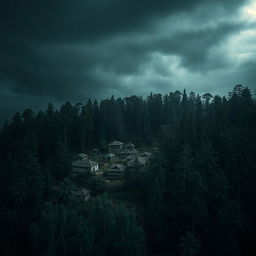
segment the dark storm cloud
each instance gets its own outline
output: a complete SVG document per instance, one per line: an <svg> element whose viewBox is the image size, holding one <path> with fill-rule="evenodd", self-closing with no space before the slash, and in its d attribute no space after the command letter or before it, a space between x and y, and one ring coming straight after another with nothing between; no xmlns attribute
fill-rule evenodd
<svg viewBox="0 0 256 256"><path fill-rule="evenodd" d="M47 41L76 40L88 40L89 38L102 37L115 32L121 32L138 28L143 24L147 24L157 18L180 11L189 11L200 4L213 1L191 0L187 1L173 0L163 0L159 1L153 0L132 0L128 1L112 0L108 1L98 0L77 0L72 2L68 0L58 1L51 0L37 1L30 0L25 1L12 0L1 3L1 32L15 39L16 37L27 38L31 40ZM223 1L219 0L215 0L216 5L220 3L231 11L239 5L237 1L227 0Z"/></svg>
<svg viewBox="0 0 256 256"><path fill-rule="evenodd" d="M249 25L233 18L241 5L248 1L219 0L211 1L196 0L184 1L177 0L169 1L137 0L125 1L115 0L105 1L101 0L53 1L23 1L11 0L0 3L0 81L1 97L7 110L16 109L27 106L28 101L34 105L46 104L48 100L62 102L66 100L77 101L84 101L87 97L98 98L108 97L113 94L120 96L130 94L145 94L156 89L160 92L169 90L175 87L175 82L181 86L187 86L181 80L182 76L192 75L190 72L209 72L229 65L222 53L215 52L215 48L231 35L238 32ZM193 79L200 85L200 75L193 75ZM243 75L248 71L245 67Z"/></svg>

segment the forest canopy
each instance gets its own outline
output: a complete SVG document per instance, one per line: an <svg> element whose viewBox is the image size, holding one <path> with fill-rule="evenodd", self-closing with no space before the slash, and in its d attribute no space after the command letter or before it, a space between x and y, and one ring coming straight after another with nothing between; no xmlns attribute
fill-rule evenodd
<svg viewBox="0 0 256 256"><path fill-rule="evenodd" d="M72 104L67 102L57 109L50 103L45 111L34 112L30 109L16 113L10 121L6 120L0 132L0 255L164 255L181 255L185 256L204 255L256 255L256 163L256 101L249 88L237 84L227 97L206 93L198 96L195 92L177 91L164 95L152 93L145 98L134 96L122 98L111 97L98 102L90 99L85 103ZM95 192L89 202L74 205L66 199L72 162L75 155L82 152L87 153L95 147L102 153L107 153L109 143L114 140L128 142L132 141L137 147L152 149L153 157L145 168L125 175L122 185L118 187L118 192L125 197L117 201L112 198L103 178L87 176L80 178ZM129 204L125 198L135 193ZM59 194L54 193L56 186L60 188Z"/></svg>

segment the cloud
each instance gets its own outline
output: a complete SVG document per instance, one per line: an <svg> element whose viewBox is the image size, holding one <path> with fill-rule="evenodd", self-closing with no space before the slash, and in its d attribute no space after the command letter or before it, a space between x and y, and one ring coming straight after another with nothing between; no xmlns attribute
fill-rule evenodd
<svg viewBox="0 0 256 256"><path fill-rule="evenodd" d="M155 19L178 12L189 12L203 3L211 4L212 1L192 0L187 1L171 0L164 0L160 1L152 0L132 0L128 1L110 0L106 2L97 0L79 0L71 2L68 0L64 0L60 2L56 0L41 0L37 1L29 0L20 1L16 0L1 2L1 25L4 33L10 35L14 33L18 37L42 41L74 41L105 37L114 33L120 33L138 29L155 21ZM218 0L214 0L215 5L219 5L231 11L239 5L239 3L229 0L224 1Z"/></svg>
<svg viewBox="0 0 256 256"><path fill-rule="evenodd" d="M15 109L21 110L22 106L27 107L29 102L34 102L33 106L46 105L50 100L58 104L67 100L84 102L88 97L101 99L112 95L125 96L133 94L146 95L152 91L164 93L174 89L181 89L185 88L199 92L226 93L238 80L246 85L253 87L255 77L251 66L255 57L255 25L256 19L253 7L254 1L239 1L225 0L206 1L200 0L180 1L176 0L150 1L91 0L63 1L21 1L14 0L1 3L0 10L0 30L2 34L0 44L0 87L5 108L10 112Z"/></svg>

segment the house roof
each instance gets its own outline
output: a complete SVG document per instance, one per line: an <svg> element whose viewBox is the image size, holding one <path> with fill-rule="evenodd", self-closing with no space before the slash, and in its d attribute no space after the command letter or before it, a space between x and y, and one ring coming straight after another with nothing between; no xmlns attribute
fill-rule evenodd
<svg viewBox="0 0 256 256"><path fill-rule="evenodd" d="M126 169L125 165L121 164L115 164L117 165L113 165L111 168L111 170L115 170L124 171Z"/></svg>
<svg viewBox="0 0 256 256"><path fill-rule="evenodd" d="M121 142L116 140L114 141L108 145L112 146L118 146L123 145L123 142Z"/></svg>
<svg viewBox="0 0 256 256"><path fill-rule="evenodd" d="M130 142L131 143L128 143L124 146L129 146L134 147L135 145Z"/></svg>
<svg viewBox="0 0 256 256"><path fill-rule="evenodd" d="M74 167L88 168L93 167L97 165L98 165L98 163L87 159L83 160L78 160L73 162L72 165Z"/></svg>
<svg viewBox="0 0 256 256"><path fill-rule="evenodd" d="M124 159L127 161L134 160L138 155L135 153L129 155Z"/></svg>
<svg viewBox="0 0 256 256"><path fill-rule="evenodd" d="M90 190L89 190L82 188L82 193L83 191L84 196L86 196L90 195Z"/></svg>
<svg viewBox="0 0 256 256"><path fill-rule="evenodd" d="M134 156L134 158L129 160L127 163L128 167L143 166L146 164L147 160L145 157L138 156Z"/></svg>
<svg viewBox="0 0 256 256"><path fill-rule="evenodd" d="M77 155L81 158L87 158L88 156L88 155L84 153L81 153Z"/></svg>
<svg viewBox="0 0 256 256"><path fill-rule="evenodd" d="M105 157L110 158L114 157L115 155L116 154L108 153L110 154L106 154Z"/></svg>
<svg viewBox="0 0 256 256"><path fill-rule="evenodd" d="M123 154L130 154L130 151L128 150L124 150L120 153Z"/></svg>
<svg viewBox="0 0 256 256"><path fill-rule="evenodd" d="M82 188L77 187L73 187L70 191L72 195L77 196L85 196L85 197L90 195L90 190L89 190Z"/></svg>
<svg viewBox="0 0 256 256"><path fill-rule="evenodd" d="M92 148L91 151L94 152L99 152L101 151L97 148Z"/></svg>
<svg viewBox="0 0 256 256"><path fill-rule="evenodd" d="M119 175L117 176L123 175L123 171L121 171L117 169L109 169L105 171L105 175L111 176L114 175L112 176Z"/></svg>
<svg viewBox="0 0 256 256"><path fill-rule="evenodd" d="M151 157L152 155L152 153L148 152L144 152L140 154L140 156L145 157Z"/></svg>

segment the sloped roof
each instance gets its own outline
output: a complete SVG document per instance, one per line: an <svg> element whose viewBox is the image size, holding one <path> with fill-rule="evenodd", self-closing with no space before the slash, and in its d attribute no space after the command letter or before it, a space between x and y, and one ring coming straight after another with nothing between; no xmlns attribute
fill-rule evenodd
<svg viewBox="0 0 256 256"><path fill-rule="evenodd" d="M146 157L151 157L152 155L152 153L148 152L144 152L139 155L143 157L145 156Z"/></svg>
<svg viewBox="0 0 256 256"><path fill-rule="evenodd" d="M144 166L146 164L147 160L146 158L139 156L135 156L135 157L127 162L127 164L129 167L138 166Z"/></svg>
<svg viewBox="0 0 256 256"><path fill-rule="evenodd" d="M88 155L84 153L81 153L77 155L81 158L87 158L88 156Z"/></svg>
<svg viewBox="0 0 256 256"><path fill-rule="evenodd" d="M110 154L106 154L105 157L110 158L114 157L115 155L116 154L108 153Z"/></svg>
<svg viewBox="0 0 256 256"><path fill-rule="evenodd" d="M90 190L82 188L82 191L85 196L91 195L90 194Z"/></svg>
<svg viewBox="0 0 256 256"><path fill-rule="evenodd" d="M112 146L118 146L123 145L123 142L121 142L116 140L114 141L108 145Z"/></svg>
<svg viewBox="0 0 256 256"><path fill-rule="evenodd" d="M129 146L134 147L135 145L134 144L130 142L130 143L125 144L125 146Z"/></svg>
<svg viewBox="0 0 256 256"><path fill-rule="evenodd" d="M97 148L93 148L89 151L94 152L99 152L101 151Z"/></svg>
<svg viewBox="0 0 256 256"><path fill-rule="evenodd" d="M115 164L117 165L113 165L111 168L111 170L117 169L121 171L124 171L126 169L125 165L121 164Z"/></svg>
<svg viewBox="0 0 256 256"><path fill-rule="evenodd" d="M130 151L128 150L124 150L120 153L123 154L130 154Z"/></svg>
<svg viewBox="0 0 256 256"><path fill-rule="evenodd" d="M73 196L80 196L78 197L82 196L86 196L84 197L90 196L90 190L85 189L83 188L75 187L71 189L70 192Z"/></svg>
<svg viewBox="0 0 256 256"><path fill-rule="evenodd" d="M123 175L123 171L121 171L117 169L109 169L105 171L105 175L112 176L113 174L113 176L117 175L118 176Z"/></svg>
<svg viewBox="0 0 256 256"><path fill-rule="evenodd" d="M136 155L130 155L126 157L125 160L128 161L134 160L136 157Z"/></svg>
<svg viewBox="0 0 256 256"><path fill-rule="evenodd" d="M83 160L78 160L73 162L72 165L74 167L86 168L90 168L95 166L99 164L98 163L87 159Z"/></svg>

